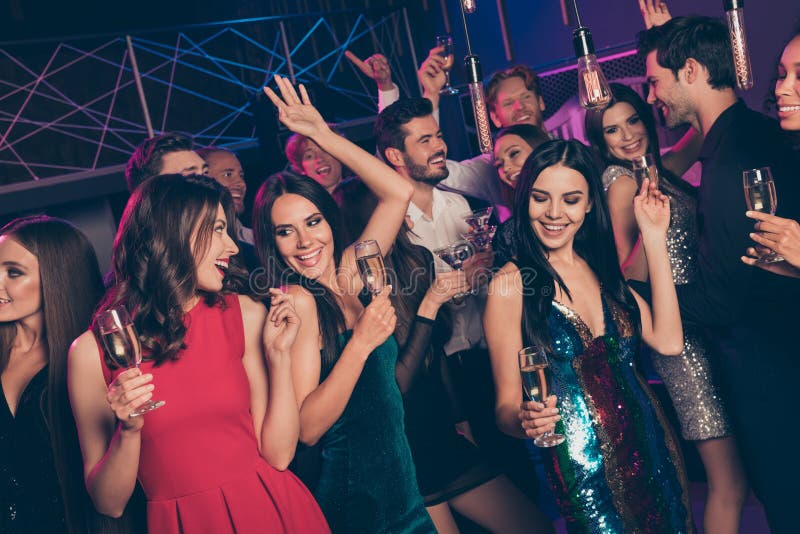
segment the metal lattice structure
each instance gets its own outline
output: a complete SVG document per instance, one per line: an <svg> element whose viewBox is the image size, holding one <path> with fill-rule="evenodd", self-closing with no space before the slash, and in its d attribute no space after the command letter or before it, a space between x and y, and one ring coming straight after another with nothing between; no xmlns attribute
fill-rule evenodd
<svg viewBox="0 0 800 534"><path fill-rule="evenodd" d="M377 13L350 11L262 18L131 33L129 45L124 35L102 35L33 42L0 43L0 186L123 164L148 133L132 60L138 65L142 90L154 132L177 131L193 136L198 144L226 146L253 140L255 129L251 100L278 73L300 82L323 85L335 94L338 110L348 109L351 116L325 118L332 120L376 114L375 84L366 79L343 57L346 49L364 57L378 51L389 59L396 82L407 95L416 65L410 27L404 9Z"/></svg>

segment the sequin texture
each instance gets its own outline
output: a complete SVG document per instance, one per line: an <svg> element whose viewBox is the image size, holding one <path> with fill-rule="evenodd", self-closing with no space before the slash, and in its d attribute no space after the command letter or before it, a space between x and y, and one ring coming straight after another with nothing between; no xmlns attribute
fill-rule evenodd
<svg viewBox="0 0 800 534"><path fill-rule="evenodd" d="M594 339L582 319L568 307L555 302L548 320L554 351L551 363L555 393L558 397L561 419L556 429L567 437L564 443L546 452L548 475L562 514L567 520L569 532L610 533L693 532L684 470L674 437L649 389L636 371L633 360L639 341L624 309L604 296L605 334Z"/></svg>
<svg viewBox="0 0 800 534"><path fill-rule="evenodd" d="M677 412L683 438L689 440L703 440L728 436L732 433L731 425L719 392L715 384L706 343L701 332L696 328L684 324L684 350L679 356L664 356L651 351L653 366L661 378ZM670 225L667 235L667 244L674 282L678 286L692 282L697 277L697 256L699 235L696 216L696 199L674 186L668 180L661 180L659 189L670 198ZM631 171L621 166L613 165L607 168L603 175L603 182L606 189L621 175L631 176Z"/></svg>

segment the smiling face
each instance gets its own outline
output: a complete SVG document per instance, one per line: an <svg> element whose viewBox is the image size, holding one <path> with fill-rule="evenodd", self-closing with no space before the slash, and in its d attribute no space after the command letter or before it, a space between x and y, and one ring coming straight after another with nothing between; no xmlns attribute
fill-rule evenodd
<svg viewBox="0 0 800 534"><path fill-rule="evenodd" d="M301 161L302 173L320 184L330 193L338 186L342 179L342 165L338 160L319 147L312 139L304 139L301 154Z"/></svg>
<svg viewBox="0 0 800 534"><path fill-rule="evenodd" d="M227 221L222 205L218 205L210 237L205 245L205 250L197 250L199 227L193 233L190 242L191 249L195 252L195 269L197 285L197 289L208 292L217 292L221 291L226 272L229 266L229 258L238 253L238 247L228 232Z"/></svg>
<svg viewBox="0 0 800 534"><path fill-rule="evenodd" d="M661 111L664 116L666 125L671 128L687 123L692 123L695 114L693 106L684 83L680 78L682 71L678 71L678 80L672 71L659 65L657 59L657 51L653 50L646 56L646 74L650 89L647 102L656 105Z"/></svg>
<svg viewBox="0 0 800 534"><path fill-rule="evenodd" d="M402 154L403 163L412 179L432 185L436 185L447 177L449 172L446 166L447 147L438 124L431 114L423 117L414 118L402 127L407 135L404 142L405 150Z"/></svg>
<svg viewBox="0 0 800 534"><path fill-rule="evenodd" d="M244 199L247 188L241 163L233 153L222 150L219 150L208 153L206 157L206 161L208 165L208 175L230 191L237 215L241 215L244 211Z"/></svg>
<svg viewBox="0 0 800 534"><path fill-rule="evenodd" d="M277 198L272 205L271 216L276 248L286 264L297 273L307 278L315 280L321 277L324 282L335 269L334 254L334 241L331 227L316 205L301 195L287 193Z"/></svg>
<svg viewBox="0 0 800 534"><path fill-rule="evenodd" d="M543 99L533 91L527 88L523 79L517 76L512 76L501 81L498 86L497 94L490 116L496 127L507 127L517 124L529 124L540 128L543 122L542 112L545 108Z"/></svg>
<svg viewBox="0 0 800 534"><path fill-rule="evenodd" d="M778 68L778 78L775 89L775 95L777 102L781 129L796 131L800 130L800 34L789 42L782 54Z"/></svg>
<svg viewBox="0 0 800 534"><path fill-rule="evenodd" d="M588 182L581 173L561 165L554 165L543 170L535 181L531 190L528 212L533 231L544 247L551 252L571 248L576 234L582 225L587 214L591 209Z"/></svg>
<svg viewBox="0 0 800 534"><path fill-rule="evenodd" d="M0 236L0 323L5 322L24 321L42 313L42 294L38 258L9 235Z"/></svg>
<svg viewBox="0 0 800 534"><path fill-rule="evenodd" d="M507 134L497 139L494 148L494 162L497 169L500 180L513 189L516 185L521 170L527 158L533 151L530 145L521 137L515 134Z"/></svg>
<svg viewBox="0 0 800 534"><path fill-rule="evenodd" d="M644 155L648 149L648 134L644 123L632 105L626 102L620 102L606 110L603 115L602 122L603 134L608 152L613 156L622 160L630 160L635 157Z"/></svg>

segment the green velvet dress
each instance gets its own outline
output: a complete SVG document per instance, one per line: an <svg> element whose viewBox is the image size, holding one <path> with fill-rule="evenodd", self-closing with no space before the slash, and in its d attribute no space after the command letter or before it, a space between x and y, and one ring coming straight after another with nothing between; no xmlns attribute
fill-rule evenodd
<svg viewBox="0 0 800 534"><path fill-rule="evenodd" d="M395 379L395 366L399 348L391 336L369 356L343 414L322 438L322 465L320 478L315 494L333 533L436 533L435 529L425 508L417 486L414 466L404 429L404 415L402 398ZM339 336L340 351L353 333L348 331ZM331 369L322 369L321 381L327 377Z"/></svg>

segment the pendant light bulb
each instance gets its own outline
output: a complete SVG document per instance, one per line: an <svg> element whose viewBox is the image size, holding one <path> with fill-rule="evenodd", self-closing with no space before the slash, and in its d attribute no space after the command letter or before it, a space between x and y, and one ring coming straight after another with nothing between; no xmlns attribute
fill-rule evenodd
<svg viewBox="0 0 800 534"><path fill-rule="evenodd" d="M573 44L578 61L577 65L579 101L586 110L604 109L611 101L611 91L605 76L594 53L594 47L591 35L588 29L584 27L580 27L573 31Z"/></svg>
<svg viewBox="0 0 800 534"><path fill-rule="evenodd" d="M742 90L747 90L753 87L753 78L750 58L745 31L743 5L745 0L723 0L729 32L731 48L734 61L735 73L738 87Z"/></svg>

